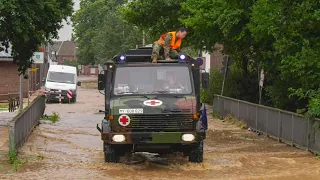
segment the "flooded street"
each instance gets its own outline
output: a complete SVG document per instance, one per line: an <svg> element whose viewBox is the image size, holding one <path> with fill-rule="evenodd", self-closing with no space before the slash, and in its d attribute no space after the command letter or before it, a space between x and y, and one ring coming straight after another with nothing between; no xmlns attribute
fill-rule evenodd
<svg viewBox="0 0 320 180"><path fill-rule="evenodd" d="M188 158L178 154L172 154L168 156L169 165L159 165L147 161L140 164L126 165L126 158L121 159L121 164L112 164L104 163L102 148L103 143L96 128L96 124L101 122L103 114L97 112L104 109L104 96L95 89L89 89L84 86L79 88L77 102L73 104L47 104L46 111L47 116L57 111L61 119L55 123L44 121L35 129L21 150L19 156L24 164L19 167L16 173L0 171L0 179L118 179L130 179L134 180L155 179L194 179L261 180L289 180L302 179L315 180L320 178L320 161L309 153L286 145L240 128L223 121L214 119L208 113L209 121L209 129L207 133L207 138L204 142L204 162L200 164L192 164L188 162Z"/></svg>

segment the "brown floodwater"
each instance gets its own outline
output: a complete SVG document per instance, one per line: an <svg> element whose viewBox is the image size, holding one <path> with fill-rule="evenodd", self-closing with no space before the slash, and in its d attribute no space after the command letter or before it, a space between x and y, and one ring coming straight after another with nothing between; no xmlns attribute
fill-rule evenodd
<svg viewBox="0 0 320 180"><path fill-rule="evenodd" d="M100 123L104 114L97 113L99 109L103 110L103 95L96 90L80 88L78 94L78 101L74 104L64 104L60 105L56 103L47 104L45 114L59 113L61 120L55 123L43 121L34 131L20 151L19 159L25 163L17 169L16 173L3 168L0 172L0 179L115 179L135 179L139 180L150 179L201 179L252 180L286 180L305 179L312 180L320 179L320 161L308 152L291 147L263 136L259 136L249 131L240 129L226 122L210 118L208 131L204 146L204 162L199 164L189 163L187 158L179 154L171 154L166 156L168 165L157 164L149 160L155 155L144 153L137 153L135 158L143 158L144 162L137 164L127 164L129 158L124 156L119 164L104 163L102 148L102 142L95 124Z"/></svg>

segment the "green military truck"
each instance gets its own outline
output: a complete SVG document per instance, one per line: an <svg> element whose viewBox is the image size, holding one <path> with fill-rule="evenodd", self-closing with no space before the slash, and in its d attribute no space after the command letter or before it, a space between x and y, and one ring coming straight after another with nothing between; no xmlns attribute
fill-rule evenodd
<svg viewBox="0 0 320 180"><path fill-rule="evenodd" d="M101 137L103 141L103 149L105 157L105 162L111 162L118 163L121 157L127 153L140 152L146 152L164 154L174 152L183 152L185 156L189 156L189 161L199 163L203 161L203 141L206 136L207 122L202 120L203 112L202 104L200 101L200 86L207 88L209 84L209 74L200 69L199 62L187 55L181 54L178 59L173 59L172 61L158 60L158 63L151 63L151 56L152 48L143 47L145 48L132 49L114 57L112 60L108 61L104 64L104 68L98 76L98 88L105 96L105 116L101 124L101 129L97 123L97 128L101 133Z"/></svg>

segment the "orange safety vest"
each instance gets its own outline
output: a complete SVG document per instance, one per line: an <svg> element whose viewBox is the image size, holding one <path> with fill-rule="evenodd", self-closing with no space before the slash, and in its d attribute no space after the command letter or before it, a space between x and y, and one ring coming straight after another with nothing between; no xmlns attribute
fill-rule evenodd
<svg viewBox="0 0 320 180"><path fill-rule="evenodd" d="M170 45L171 49L179 49L181 45L182 40L180 39L179 38L176 42L176 33L174 30L173 32L169 32L165 34L163 34L161 35L159 40L157 42L162 45L164 44L164 39L167 34L170 33L172 34L172 37Z"/></svg>

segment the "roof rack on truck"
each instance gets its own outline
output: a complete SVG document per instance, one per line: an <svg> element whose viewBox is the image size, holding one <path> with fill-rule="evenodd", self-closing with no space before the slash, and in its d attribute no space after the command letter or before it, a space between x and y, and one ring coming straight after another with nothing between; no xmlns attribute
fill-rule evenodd
<svg viewBox="0 0 320 180"><path fill-rule="evenodd" d="M152 56L152 48L150 47L141 47L143 48L131 49L121 54L114 56L112 60L113 60L114 63L119 64L123 64L142 63L152 63L151 54ZM161 59L156 62L161 63L193 63L195 67L196 66L199 66L199 62L197 61L193 58L186 54L182 53L181 52L178 59L173 59L170 61L165 60L161 60Z"/></svg>

